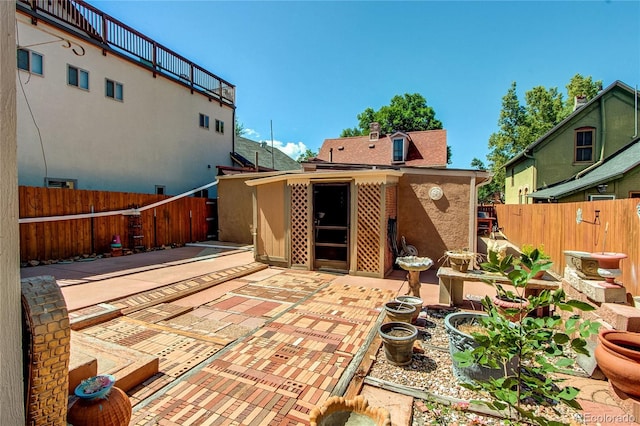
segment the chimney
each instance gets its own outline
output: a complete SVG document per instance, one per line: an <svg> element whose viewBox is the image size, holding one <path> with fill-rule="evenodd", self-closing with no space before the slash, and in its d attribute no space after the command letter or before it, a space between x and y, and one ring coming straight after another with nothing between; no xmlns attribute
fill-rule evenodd
<svg viewBox="0 0 640 426"><path fill-rule="evenodd" d="M373 122L368 126L370 126L369 141L377 141L379 138L380 126L378 122Z"/></svg>
<svg viewBox="0 0 640 426"><path fill-rule="evenodd" d="M573 111L574 111L583 106L587 103L587 99L585 95L580 95L582 96L575 96L574 99L574 107Z"/></svg>

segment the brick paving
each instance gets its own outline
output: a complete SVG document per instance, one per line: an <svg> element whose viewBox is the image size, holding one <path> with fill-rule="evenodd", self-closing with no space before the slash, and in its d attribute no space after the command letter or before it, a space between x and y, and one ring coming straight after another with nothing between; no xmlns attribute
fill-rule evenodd
<svg viewBox="0 0 640 426"><path fill-rule="evenodd" d="M88 307L71 313L74 318L100 315L102 311L115 308L126 314L106 322L85 328L81 332L98 339L128 347L159 358L159 373L128 392L134 407L131 425L308 425L308 413L317 404L328 397L368 336L380 313L379 308L396 294L390 291L333 283L337 276L315 272L286 270L258 281L242 282L242 278L254 265L227 269L119 299L100 306ZM241 285L213 300L203 300L199 306L189 307L171 303L181 297L232 279Z"/></svg>

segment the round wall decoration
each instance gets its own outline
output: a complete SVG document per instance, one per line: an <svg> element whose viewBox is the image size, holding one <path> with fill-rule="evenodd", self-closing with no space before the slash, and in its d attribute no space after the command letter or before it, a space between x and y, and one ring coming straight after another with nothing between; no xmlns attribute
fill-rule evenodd
<svg viewBox="0 0 640 426"><path fill-rule="evenodd" d="M441 188L437 186L433 186L429 191L429 195L432 200L439 200L442 198L443 194L443 192Z"/></svg>

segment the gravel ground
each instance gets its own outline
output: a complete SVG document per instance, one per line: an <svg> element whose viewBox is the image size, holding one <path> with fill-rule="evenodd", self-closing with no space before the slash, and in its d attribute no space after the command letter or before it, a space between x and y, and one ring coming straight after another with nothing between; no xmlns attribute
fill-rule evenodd
<svg viewBox="0 0 640 426"><path fill-rule="evenodd" d="M414 353L412 357L412 363L406 366L396 366L387 362L382 346L369 373L370 377L422 390L440 396L455 398L467 401L474 399L484 399L480 394L460 386L452 371L452 364L448 346L448 337L444 327L444 317L451 311L425 308L422 314L426 313L426 318L417 324L419 330L418 341L425 354ZM464 410L457 406L447 406L415 398L413 410L413 426L432 425L495 425L510 424L501 419ZM549 419L558 420L568 423L581 419L574 411L562 405L559 409L561 416L554 414L550 409L540 408Z"/></svg>

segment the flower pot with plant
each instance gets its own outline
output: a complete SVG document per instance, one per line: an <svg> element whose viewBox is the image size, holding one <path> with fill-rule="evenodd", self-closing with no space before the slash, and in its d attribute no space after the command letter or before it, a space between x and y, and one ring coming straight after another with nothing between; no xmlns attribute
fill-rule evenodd
<svg viewBox="0 0 640 426"><path fill-rule="evenodd" d="M483 302L488 315L480 319L484 328L483 333L471 333L478 347L458 353L454 357L459 366L465 367L475 363L484 367L497 368L515 360L515 369L503 377L461 384L463 386L477 391L490 398L479 402L495 410L507 410L516 420L534 424L550 424L548 419L544 418L544 412L536 409L539 405L552 406L562 403L579 411L580 406L576 400L579 390L571 386L561 387L562 379L553 374L574 363L569 350L588 356L585 338L598 332L599 323L585 320L577 313L565 320L552 309L542 309L550 313L542 317L523 317L519 322L512 322L486 297ZM481 264L482 269L508 278L515 291L509 293L529 301L528 311L551 307L567 311L589 311L596 308L586 303L575 300L567 300L564 291L560 289L554 291L544 290L537 295L524 296L528 283L537 272L550 268L551 264L536 256L521 254L519 260L510 255L499 261L496 254L490 252L488 262ZM497 283L488 278L486 282L495 287Z"/></svg>
<svg viewBox="0 0 640 426"><path fill-rule="evenodd" d="M544 244L537 247L530 244L524 244L521 248L521 252L526 256L533 261L538 261L542 264L547 264L551 267L551 257L546 253L544 249ZM546 268L539 271L532 277L535 279L540 279L544 276ZM527 265L523 264L523 269L528 270Z"/></svg>

